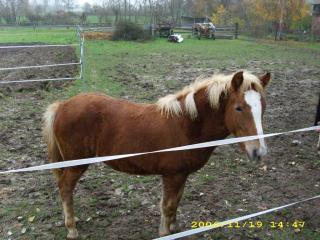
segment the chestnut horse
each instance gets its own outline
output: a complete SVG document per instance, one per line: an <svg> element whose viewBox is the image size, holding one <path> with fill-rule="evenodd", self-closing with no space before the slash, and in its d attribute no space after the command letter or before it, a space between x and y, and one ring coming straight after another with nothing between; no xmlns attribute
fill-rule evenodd
<svg viewBox="0 0 320 240"><path fill-rule="evenodd" d="M265 100L264 89L270 79L269 72L259 78L247 72L238 72L233 75L215 75L210 78L195 82L179 92L163 97L155 104L140 104L114 98L101 94L84 94L73 97L66 101L51 104L44 115L44 135L47 142L50 162L56 162L75 159L130 153L151 151L167 148L226 138L230 134L240 137L250 135L263 134L262 123L262 116L265 109ZM214 148L201 149L163 153L158 153L105 162L113 169L127 173L145 175L154 174L162 176L162 199L160 204L161 216L159 231L160 236L168 235L175 231L176 223L176 212L188 175L198 170L206 164ZM73 191L80 177L87 170L88 165L54 170L64 211L65 225L68 231L67 239L74 239L78 237L73 206ZM267 153L264 138L239 144L245 150L250 159L258 159Z"/></svg>
<svg viewBox="0 0 320 240"><path fill-rule="evenodd" d="M200 40L202 36L208 38L215 40L215 33L216 29L214 25L211 23L194 23L192 26L192 31L193 35L197 35L198 39Z"/></svg>

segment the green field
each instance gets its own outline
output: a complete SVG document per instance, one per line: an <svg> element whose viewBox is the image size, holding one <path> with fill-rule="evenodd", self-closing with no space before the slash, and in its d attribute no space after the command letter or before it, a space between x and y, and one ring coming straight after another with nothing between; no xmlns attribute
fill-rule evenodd
<svg viewBox="0 0 320 240"><path fill-rule="evenodd" d="M246 69L258 74L268 71L272 72L272 81L268 89L268 105L265 118L266 122L266 132L271 132L309 126L314 119L314 107L319 89L320 44L287 42L275 43L271 41L250 41L243 37L239 40L199 40L186 37L185 41L180 44L168 43L165 38L146 42L120 42L98 40L85 42L84 81L78 80L63 89L51 87L38 91L25 90L0 93L0 129L4 128L8 142L0 143L0 159L16 159L17 167L29 163L27 159L31 157L34 164L44 163L46 156L45 147L41 139L41 114L50 102L67 98L81 92L96 91L139 102L154 102L160 97L178 90L202 75L210 75L215 72L232 73L240 69ZM246 157L238 150L234 151L233 147L219 148L217 153L204 168L190 177L181 205L178 217L184 230L191 228L191 221L220 221L288 203L315 195L318 190L320 163L314 149L316 135L301 134L294 137L304 143L297 147L291 144L292 138L280 138L270 142L271 153L267 163L268 171L261 170L260 166L241 160ZM95 164L80 184L75 200L77 213L81 220L79 224L80 239L104 239L108 235L112 239L149 239L157 237L157 230L159 219L158 203L160 192L159 178L125 175ZM0 211L0 239L6 239L8 230L13 232L14 239L64 239L66 232L61 225L61 209L53 180L49 172L14 175L9 180L0 175L0 202L2 191L8 182L14 183L1 204ZM272 221L292 221L296 219L306 221L305 227L296 232L293 228L277 229L224 229L198 235L193 239L277 239L305 239L316 240L320 238L318 206L319 202L301 204L301 208L292 208L259 218L266 225ZM0 28L0 44L29 43L71 44L77 42L75 29L57 28L36 28ZM11 150L11 139L22 139L28 150ZM112 196L116 189L120 189L122 194L115 203L104 197L104 194ZM8 168L9 164L0 160L0 168ZM21 224L27 227L27 234L21 234ZM21 223L16 220L19 215L24 217ZM33 222L28 221L29 216L36 216ZM36 133L36 137L28 135L31 130ZM297 167L287 164L294 160ZM150 200L142 204L141 199ZM75 48L79 57L79 47ZM12 132L11 127L18 130Z"/></svg>
<svg viewBox="0 0 320 240"><path fill-rule="evenodd" d="M218 41L192 39L188 34L185 40L182 44L175 44L169 43L164 39L159 39L145 43L100 41L86 41L85 46L85 79L88 85L86 90L95 90L106 91L112 94L118 94L121 88L112 78L116 74L115 70L117 65L121 63L133 65L138 64L142 65L149 64L153 57L157 55L161 55L160 62L167 58L178 63L188 61L188 65L194 62L204 61L203 66L217 70L231 66L236 66L239 68L248 68L248 61L257 60L273 61L284 59L294 59L298 58L303 59L306 64L315 64L314 59L309 58L309 49L313 49L316 53L320 51L320 44L314 43L306 43L284 42L280 44L275 44L271 41L262 43L254 41L236 40L216 40ZM35 43L68 44L77 43L76 32L73 28L68 29L64 28L38 28L34 30L31 28L0 28L0 43ZM153 75L164 76L170 73L169 68L163 68L152 68L150 74ZM279 63L266 70L273 70L272 68L283 68L288 63ZM81 91L79 83L75 89L71 87L70 91L75 92ZM130 69L135 73L140 74L142 69ZM104 74L107 68L109 74ZM118 56L123 54L123 58Z"/></svg>

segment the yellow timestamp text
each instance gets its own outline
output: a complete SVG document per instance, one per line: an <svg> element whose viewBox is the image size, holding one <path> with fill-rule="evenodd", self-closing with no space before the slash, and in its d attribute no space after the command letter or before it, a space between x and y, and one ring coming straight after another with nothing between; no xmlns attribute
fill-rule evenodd
<svg viewBox="0 0 320 240"><path fill-rule="evenodd" d="M192 221L191 224L191 228L208 227L216 228L221 227L233 229L239 229L243 228L254 229L266 229L264 228L273 229L282 229L287 228L300 229L304 227L305 225L305 221L300 220L288 221L283 220L285 221L280 220L282 221L271 221L267 222L259 221L248 221L234 222L227 224L222 223L224 222L212 221Z"/></svg>

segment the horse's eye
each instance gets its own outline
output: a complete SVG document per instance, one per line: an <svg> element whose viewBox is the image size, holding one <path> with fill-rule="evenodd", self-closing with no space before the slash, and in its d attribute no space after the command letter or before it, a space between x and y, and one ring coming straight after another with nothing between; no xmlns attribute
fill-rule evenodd
<svg viewBox="0 0 320 240"><path fill-rule="evenodd" d="M238 105L235 109L237 110L235 111L242 112L242 108L239 106Z"/></svg>

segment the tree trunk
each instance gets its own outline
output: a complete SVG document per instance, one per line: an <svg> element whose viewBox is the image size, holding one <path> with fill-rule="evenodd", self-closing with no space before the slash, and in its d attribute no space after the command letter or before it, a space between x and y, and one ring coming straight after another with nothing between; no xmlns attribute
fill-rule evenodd
<svg viewBox="0 0 320 240"><path fill-rule="evenodd" d="M124 18L126 21L127 17L127 0L124 0Z"/></svg>
<svg viewBox="0 0 320 240"><path fill-rule="evenodd" d="M279 0L279 2L278 2L280 10L279 23L277 38L279 40L281 40L283 32L283 26L284 10L284 2L283 0Z"/></svg>

